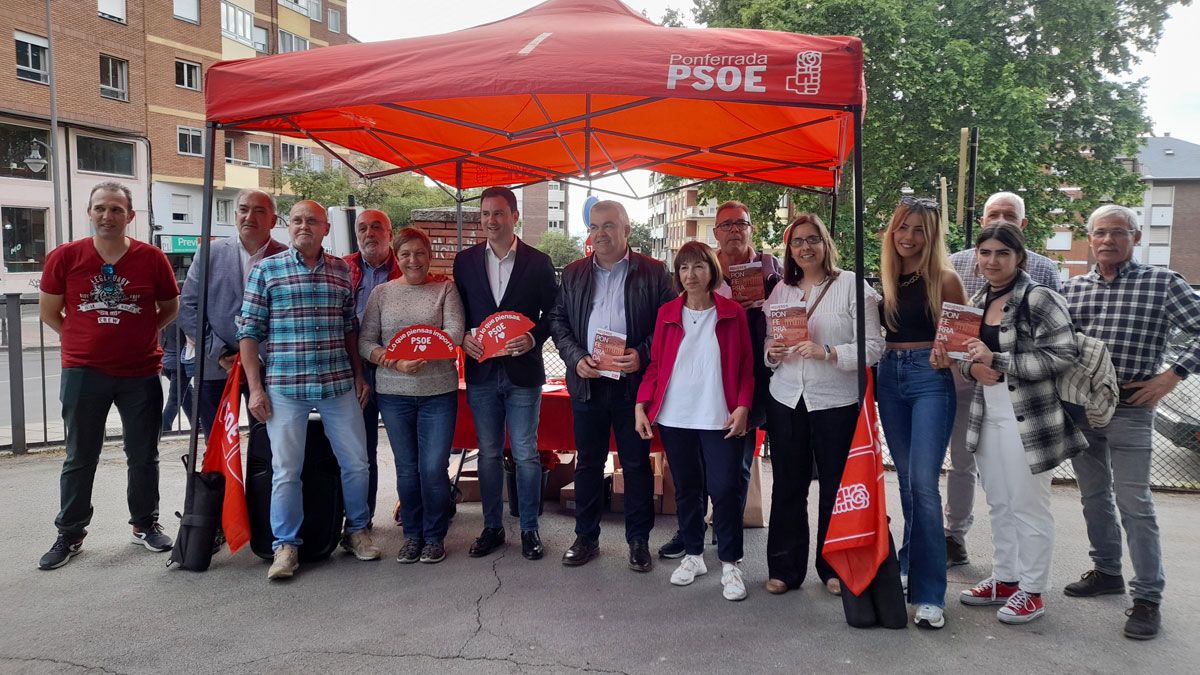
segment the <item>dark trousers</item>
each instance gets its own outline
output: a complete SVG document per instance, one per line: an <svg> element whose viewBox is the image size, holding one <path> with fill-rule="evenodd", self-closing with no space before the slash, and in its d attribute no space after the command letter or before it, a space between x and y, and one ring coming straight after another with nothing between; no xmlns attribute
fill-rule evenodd
<svg viewBox="0 0 1200 675"><path fill-rule="evenodd" d="M615 438L625 483L624 501L626 542L647 541L654 522L653 499L653 476L649 458L649 441L643 440L635 430L634 401L625 397L625 382L600 379L592 380L590 400L586 403L572 402L574 436L578 452L575 473L576 505L576 534L596 540L599 536L604 494L604 468L609 447L610 432Z"/></svg>
<svg viewBox="0 0 1200 675"><path fill-rule="evenodd" d="M193 369L189 366L180 367L164 368L162 372L168 383L168 393L162 416L162 432L170 431L180 410L185 414L190 424L194 423L193 416L193 387L190 372Z"/></svg>
<svg viewBox="0 0 1200 675"><path fill-rule="evenodd" d="M713 503L713 524L718 546L718 558L723 562L738 562L743 556L743 533L742 518L744 497L742 471L744 460L744 438L724 439L725 430L693 430L659 425L675 488L679 530L687 553L691 555L701 555L704 547L705 485Z"/></svg>
<svg viewBox="0 0 1200 675"><path fill-rule="evenodd" d="M363 362L363 369L364 378L371 389L371 393L367 403L363 410L363 415L366 434L366 446L369 469L369 479L367 496L369 512L372 520L375 512L379 477L377 458L377 454L380 420L380 413L375 389L376 381L376 366Z"/></svg>
<svg viewBox="0 0 1200 675"><path fill-rule="evenodd" d="M822 582L835 577L835 572L821 554L858 418L858 404L809 412L802 397L794 410L773 399L768 404L768 427L770 435L773 479L771 511L767 545L768 573L770 578L782 581L790 588L798 588L806 578L809 552L808 494L815 462L818 474L819 488L816 569Z"/></svg>
<svg viewBox="0 0 1200 675"><path fill-rule="evenodd" d="M60 478L60 511L55 521L59 533L74 539L82 539L93 514L91 499L95 474L103 444L108 413L115 403L121 418L128 479L127 496L131 524L141 530L157 522L159 495L158 447L164 397L158 375L143 377L114 377L90 368L65 368L61 374L60 397L66 432L66 456Z"/></svg>
<svg viewBox="0 0 1200 675"><path fill-rule="evenodd" d="M206 439L215 421L218 407L226 385L226 380L203 380L198 392L200 423ZM249 393L247 384L243 382L241 388L241 395L247 406L247 425L252 426L257 423L261 422L250 413L248 407Z"/></svg>

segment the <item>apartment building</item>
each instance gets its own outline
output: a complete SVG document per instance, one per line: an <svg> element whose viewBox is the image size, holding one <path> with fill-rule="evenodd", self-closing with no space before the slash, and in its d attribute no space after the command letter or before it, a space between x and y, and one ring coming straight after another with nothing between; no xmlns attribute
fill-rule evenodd
<svg viewBox="0 0 1200 675"><path fill-rule="evenodd" d="M36 287L46 253L58 244L56 230L64 242L91 235L86 213L88 190L97 182L114 179L132 188L136 215L130 235L162 246L181 274L197 247L201 216L204 161L204 75L214 62L348 43L345 0L75 0L52 3L51 36L40 4L0 4L0 37L11 37L15 48L0 50L0 247L0 292L27 292ZM214 235L232 235L233 199L239 189L255 187L278 194L286 191L273 170L291 161L303 161L320 169L333 159L311 142L257 134L217 133L225 161L215 165ZM56 157L50 157L50 61L51 37L58 118ZM62 223L56 223L52 179L53 163L59 164Z"/></svg>
<svg viewBox="0 0 1200 675"><path fill-rule="evenodd" d="M521 239L532 246L537 246L546 232L567 232L568 191L566 185L557 181L544 181L514 190L518 200L519 211L521 216Z"/></svg>

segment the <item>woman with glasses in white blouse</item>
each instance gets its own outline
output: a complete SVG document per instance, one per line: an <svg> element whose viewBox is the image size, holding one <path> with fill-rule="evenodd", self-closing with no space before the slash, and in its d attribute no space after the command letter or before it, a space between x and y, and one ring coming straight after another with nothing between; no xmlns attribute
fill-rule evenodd
<svg viewBox="0 0 1200 675"><path fill-rule="evenodd" d="M769 578L765 589L777 595L799 587L806 577L809 551L808 494L815 462L820 482L815 570L825 586L834 596L841 593L841 584L831 566L820 556L859 414L856 283L854 274L837 268L837 254L827 228L815 214L801 213L786 230L783 238L787 246L782 283L776 285L763 306L769 311L776 304L800 304L806 306L808 339L790 346L767 335L765 361L772 370L767 416L774 482L767 548ZM867 286L865 319L868 366L876 363L884 349L879 320L878 294Z"/></svg>

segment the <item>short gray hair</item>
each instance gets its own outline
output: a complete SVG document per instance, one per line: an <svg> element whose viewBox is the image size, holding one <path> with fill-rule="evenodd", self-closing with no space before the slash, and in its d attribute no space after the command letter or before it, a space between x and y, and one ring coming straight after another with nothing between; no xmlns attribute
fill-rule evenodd
<svg viewBox="0 0 1200 675"><path fill-rule="evenodd" d="M278 213L277 203L273 195L260 189L242 189L237 194L235 198L235 207L241 204L243 199L253 194L261 194L267 197L271 206L272 211Z"/></svg>
<svg viewBox="0 0 1200 675"><path fill-rule="evenodd" d="M1088 232L1092 231L1096 223L1106 219L1113 218L1123 221L1127 229L1134 231L1140 231L1140 223L1137 213L1131 208L1115 204L1106 204L1093 211L1088 218L1086 228Z"/></svg>
<svg viewBox="0 0 1200 675"><path fill-rule="evenodd" d="M627 212L624 206L619 202L615 200L602 200L594 204L591 211L603 210L610 211L617 213L620 224L627 227L630 226L630 220Z"/></svg>
<svg viewBox="0 0 1200 675"><path fill-rule="evenodd" d="M998 202L1007 202L1013 204L1016 208L1017 216L1018 220L1024 220L1026 216L1025 205L1023 198L1016 193L1005 191L992 194L985 202L982 213L986 214L988 207Z"/></svg>

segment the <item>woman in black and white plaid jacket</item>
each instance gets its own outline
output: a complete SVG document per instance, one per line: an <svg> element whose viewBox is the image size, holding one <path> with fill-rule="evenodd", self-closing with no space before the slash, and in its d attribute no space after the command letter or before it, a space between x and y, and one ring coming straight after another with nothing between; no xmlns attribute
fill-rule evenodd
<svg viewBox="0 0 1200 675"><path fill-rule="evenodd" d="M1065 299L1049 288L1033 283L1023 269L1026 259L1023 234L1015 224L1003 223L985 228L976 239L977 266L988 283L970 302L985 311L979 338L968 341L968 358L960 367L964 375L977 384L970 411L966 448L975 454L992 521L994 556L992 576L962 593L959 600L966 605L1003 605L996 614L1003 623L1024 624L1044 614L1043 594L1048 590L1055 527L1050 509L1051 469L1086 447L1086 440L1064 411L1054 385L1055 376L1068 368L1079 355Z"/></svg>

